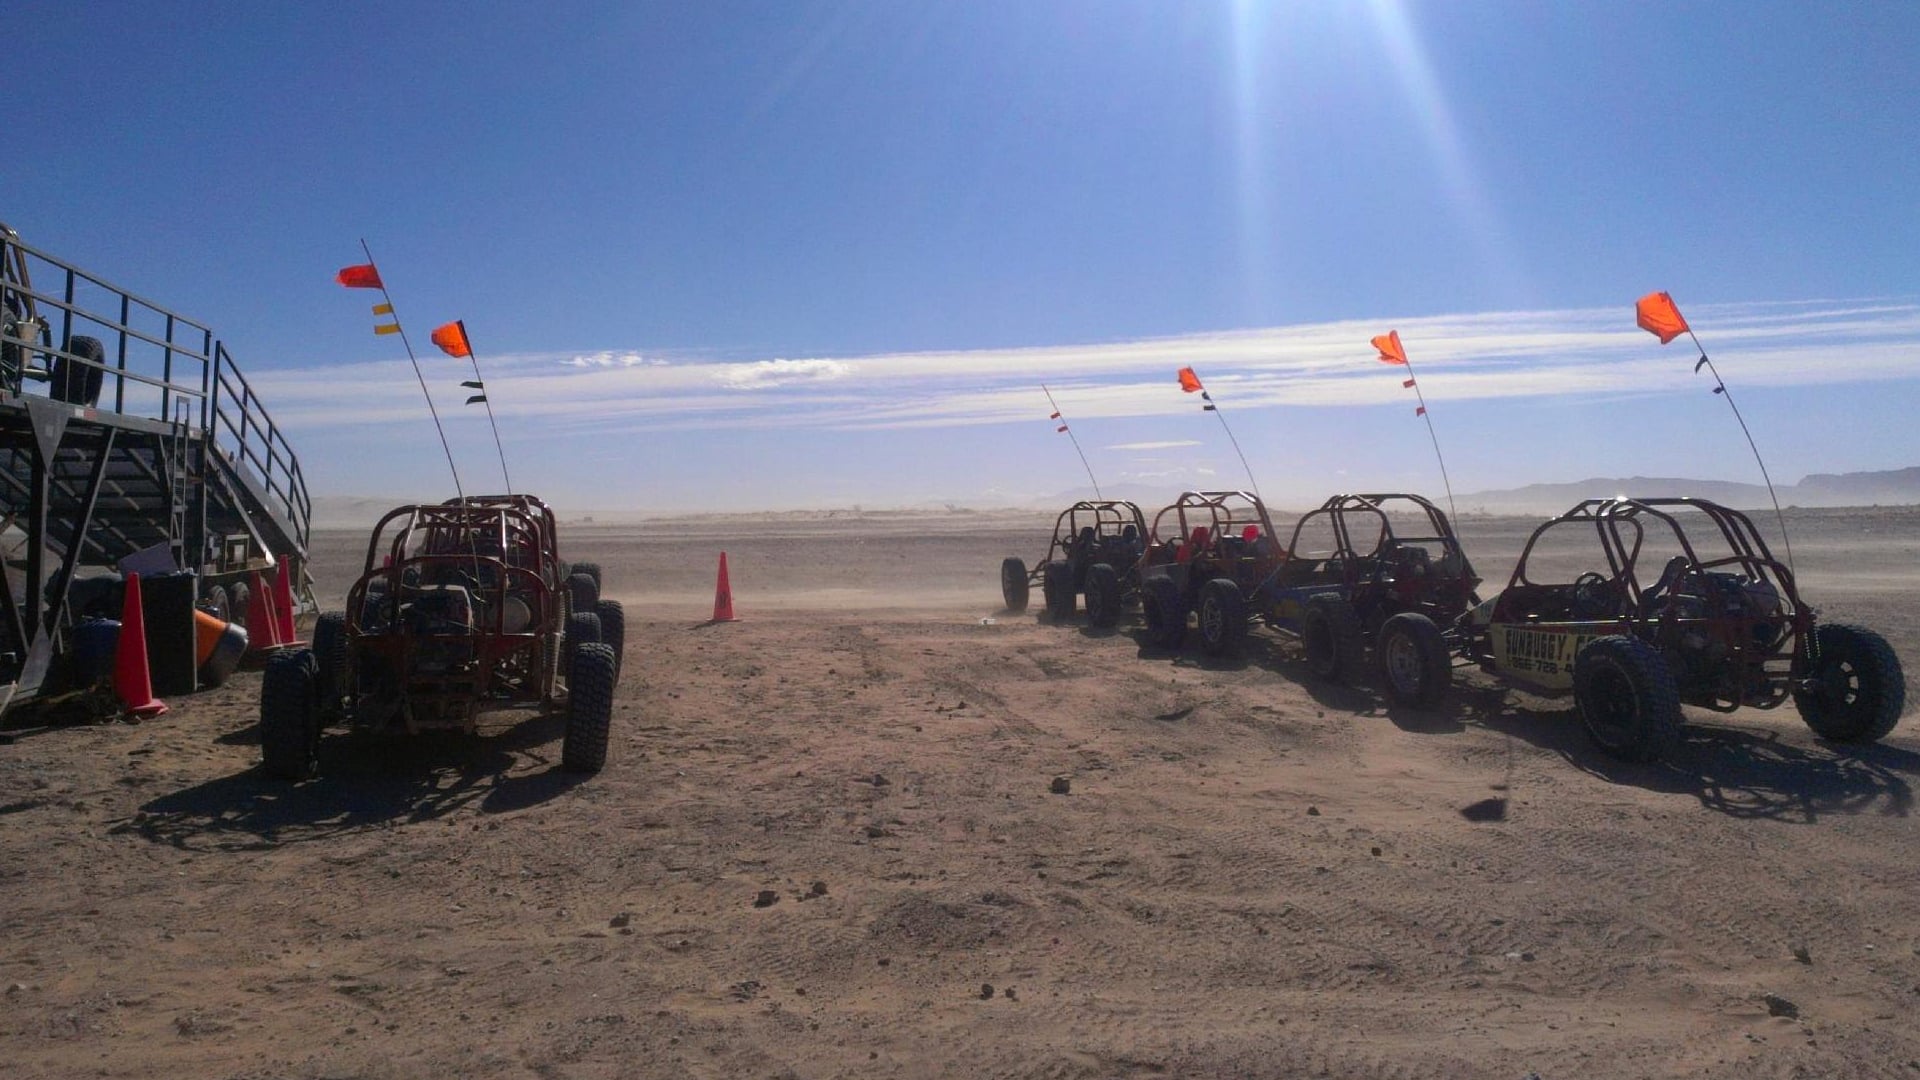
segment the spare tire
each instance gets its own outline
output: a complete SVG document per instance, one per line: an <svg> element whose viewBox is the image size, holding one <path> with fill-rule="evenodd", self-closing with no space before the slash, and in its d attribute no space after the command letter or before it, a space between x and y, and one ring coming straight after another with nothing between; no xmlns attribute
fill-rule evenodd
<svg viewBox="0 0 1920 1080"><path fill-rule="evenodd" d="M65 352L72 355L56 354L52 362L50 395L55 399L70 404L93 408L97 403L102 389L105 371L101 366L105 361L105 349L98 339L88 336L73 336ZM80 363L72 358L79 357L92 363Z"/></svg>

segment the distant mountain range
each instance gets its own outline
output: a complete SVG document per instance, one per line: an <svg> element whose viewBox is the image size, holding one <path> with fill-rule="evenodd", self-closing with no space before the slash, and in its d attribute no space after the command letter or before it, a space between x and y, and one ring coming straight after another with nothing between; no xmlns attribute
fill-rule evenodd
<svg viewBox="0 0 1920 1080"><path fill-rule="evenodd" d="M1455 501L1462 513L1515 514L1557 514L1585 499L1617 495L1702 497L1743 511L1772 507L1765 485L1683 478L1634 476L1623 478L1595 477L1567 483L1549 483L1457 494ZM1780 506L1823 507L1920 504L1920 465L1896 470L1807 475L1797 483L1780 485L1777 490ZM1180 493L1176 489L1126 490L1118 496L1134 500L1149 513L1172 502ZM1090 488L1065 491L1038 501L1033 505L1063 508L1076 500L1093 498ZM1299 500L1276 498L1270 505L1276 512L1308 509ZM1439 501L1443 493L1436 488L1417 492Z"/></svg>
<svg viewBox="0 0 1920 1080"><path fill-rule="evenodd" d="M1680 478L1638 476L1623 478L1591 478L1568 483L1540 484L1459 494L1455 500L1462 514L1556 514L1584 499L1618 495L1703 497L1744 511L1771 507L1764 485ZM1778 487L1781 506L1820 507L1920 504L1920 465L1896 470L1808 475L1796 483ZM404 500L348 496L321 496L313 499L314 519L322 527L363 528ZM1133 499L1149 515L1178 498L1178 488L1108 491L1108 496ZM637 511L604 508L585 512L556 506L565 519L613 522L646 516ZM1072 489L1027 502L1027 508L1059 511L1075 501L1093 498L1091 489ZM930 503L908 508L874 506L870 510L967 511L993 508L990 504ZM1297 500L1279 499L1272 504L1274 512L1303 511L1310 506ZM1419 492L1437 500L1442 494L1435 489Z"/></svg>
<svg viewBox="0 0 1920 1080"><path fill-rule="evenodd" d="M1637 476L1625 478L1592 478L1569 483L1529 485L1517 488L1459 494L1456 500L1464 512L1513 513L1557 513L1584 499L1618 495L1701 497L1740 509L1768 508L1772 505L1764 485L1722 481ZM1821 507L1920 504L1920 466L1895 470L1808 475L1795 484L1780 484L1776 490L1781 506Z"/></svg>

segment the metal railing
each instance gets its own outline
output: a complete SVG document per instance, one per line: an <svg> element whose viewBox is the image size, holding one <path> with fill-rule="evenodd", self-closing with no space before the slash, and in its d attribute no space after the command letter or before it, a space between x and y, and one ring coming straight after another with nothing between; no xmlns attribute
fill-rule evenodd
<svg viewBox="0 0 1920 1080"><path fill-rule="evenodd" d="M46 382L48 395L80 408L179 427L186 415L208 458L217 455L257 485L305 553L310 538L311 502L299 463L288 441L211 328L113 284L21 241L17 234L0 223L0 391L15 395L27 393L29 383ZM103 347L97 360L88 346L75 347L77 338L93 338Z"/></svg>

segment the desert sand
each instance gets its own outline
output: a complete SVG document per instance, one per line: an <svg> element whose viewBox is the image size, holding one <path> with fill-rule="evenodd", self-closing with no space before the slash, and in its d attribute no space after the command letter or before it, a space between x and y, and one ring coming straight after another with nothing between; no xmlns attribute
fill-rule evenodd
<svg viewBox="0 0 1920 1080"><path fill-rule="evenodd" d="M473 740L326 739L319 779L292 787L257 772L257 672L185 699L157 722L15 731L0 751L0 1073L15 1077L478 1078L701 1077L1897 1077L1920 1076L1920 882L1911 817L1920 735L1911 716L1884 745L1851 749L1817 741L1791 711L1690 712L1686 743L1670 763L1622 766L1591 748L1564 702L1529 697L1467 672L1439 710L1388 709L1377 689L1313 683L1294 650L1264 631L1230 664L1143 647L1130 624L1106 635L1000 609L998 560L1044 553L1050 514L818 515L568 527L564 554L599 561L630 622L609 768L589 779L559 772L559 723L538 717ZM1878 628L1910 664L1920 664L1920 513L1907 509L1799 512L1792 520L1803 591L1826 617ZM1489 592L1504 584L1530 520L1469 518L1461 529ZM362 552L360 531L323 534L315 562L323 598L337 606ZM740 622L706 626L719 550L727 550Z"/></svg>

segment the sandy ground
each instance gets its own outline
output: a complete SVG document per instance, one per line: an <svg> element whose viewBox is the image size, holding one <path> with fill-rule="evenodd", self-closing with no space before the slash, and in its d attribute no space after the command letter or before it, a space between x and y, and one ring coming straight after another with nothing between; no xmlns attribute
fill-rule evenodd
<svg viewBox="0 0 1920 1080"><path fill-rule="evenodd" d="M1223 665L998 610L998 559L1041 554L1050 520L1029 515L789 516L568 529L567 555L599 560L630 618L610 768L586 781L557 772L558 724L537 718L477 740L327 740L319 780L289 787L255 771L257 673L188 699L153 723L16 732L0 753L0 1074L22 1077L1394 1077L1920 1077L1920 888L1911 818L1920 729L1904 727L1882 746L1848 750L1815 741L1792 711L1698 714L1672 763L1624 767L1592 751L1563 704L1506 691L1474 674L1435 712L1389 710L1374 689L1313 685L1293 652L1260 632L1243 660ZM1920 515L1908 511L1808 512L1794 521L1804 591L1828 616L1875 625L1911 663L1920 655ZM1530 522L1476 518L1463 529L1483 575L1504 581ZM364 537L324 535L315 569L336 604ZM706 627L716 552L728 550L741 623Z"/></svg>

